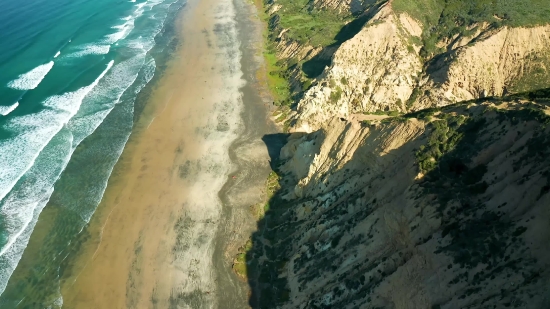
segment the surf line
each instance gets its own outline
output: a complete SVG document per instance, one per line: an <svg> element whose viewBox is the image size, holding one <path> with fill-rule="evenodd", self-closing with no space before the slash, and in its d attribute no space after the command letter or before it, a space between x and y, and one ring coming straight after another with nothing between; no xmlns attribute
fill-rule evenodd
<svg viewBox="0 0 550 309"><path fill-rule="evenodd" d="M105 227L108 223L111 215L113 211L117 208L119 204L117 203L109 213L105 222L101 228L99 239L100 237L100 239L95 251L91 258L88 260L74 279L71 284L71 286L75 286L74 285L83 271L85 270L89 263L89 262L93 260L97 253L101 245L103 237L103 232Z"/></svg>
<svg viewBox="0 0 550 309"><path fill-rule="evenodd" d="M157 116L153 117L153 118L149 124L146 129L149 129L150 125L152 124L156 117Z"/></svg>
<svg viewBox="0 0 550 309"><path fill-rule="evenodd" d="M166 100L162 110L158 115L162 114L165 111L169 101L170 101L173 96L173 91L171 91L169 96ZM158 116L154 116L149 124L146 129L147 130L156 118Z"/></svg>

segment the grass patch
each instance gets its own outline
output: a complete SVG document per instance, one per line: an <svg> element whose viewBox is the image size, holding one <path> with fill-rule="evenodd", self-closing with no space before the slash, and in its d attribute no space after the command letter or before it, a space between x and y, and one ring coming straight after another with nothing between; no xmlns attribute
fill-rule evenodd
<svg viewBox="0 0 550 309"><path fill-rule="evenodd" d="M374 112L363 112L363 114L368 115L385 115L391 117L396 117L400 115L401 115L401 113L397 111L384 111L378 110Z"/></svg>
<svg viewBox="0 0 550 309"><path fill-rule="evenodd" d="M330 95L330 99L332 103L337 103L340 99L342 95L342 89L338 86L337 85L336 89L332 90Z"/></svg>
<svg viewBox="0 0 550 309"><path fill-rule="evenodd" d="M428 138L428 142L426 145L422 145L416 153L416 157L419 169L424 175L437 167L440 159L446 154L454 149L457 144L461 140L465 133L461 131L461 127L466 121L466 117L461 115L457 116L453 116L448 114L444 114L444 119L440 120L436 120L430 123L431 133Z"/></svg>
<svg viewBox="0 0 550 309"><path fill-rule="evenodd" d="M316 47L322 47L330 45L336 42L336 37L345 24L351 20L353 16L345 15L341 15L334 11L323 9L319 10L313 6L313 2L308 0L278 0L277 2L281 7L278 12L280 26L285 29L289 29L287 33L288 37L302 44L309 44Z"/></svg>
<svg viewBox="0 0 550 309"><path fill-rule="evenodd" d="M519 79L513 81L513 83L510 88L509 91L513 93L519 93L529 91L535 89L542 89L547 87L550 83L550 72L547 68L550 64L550 55L540 55L532 54L528 55L524 61L529 64L529 69L527 74L523 74Z"/></svg>
<svg viewBox="0 0 550 309"><path fill-rule="evenodd" d="M275 52L268 49L268 51L264 52L264 57L266 66L267 74L267 83L271 93L277 106L290 105L291 100L290 97L290 87L287 78L285 77L286 69L282 64L277 58Z"/></svg>
<svg viewBox="0 0 550 309"><path fill-rule="evenodd" d="M495 130L500 126L508 130L520 130L522 121L538 121L540 126L526 144L527 151L514 161L514 165L525 167L535 163L544 169L550 150L546 125L548 117L542 111L534 109L508 110L500 110L488 107L479 114L465 109L458 114L450 113L450 107L440 109L437 120L432 121L427 132L427 141L416 153L419 170L426 175L420 183L421 195L433 195L437 204L438 216L442 221L441 237L449 240L440 244L434 254L445 253L452 257L454 262L462 268L472 269L481 264L485 265L484 271L500 271L504 262L513 263L507 255L507 248L520 243L520 235L525 232L526 228L510 220L499 211L488 209L482 196L489 187L488 165L476 164L472 161L482 150L499 141L501 134L490 134L484 129ZM448 283L452 285L461 282L458 277ZM473 281L478 281L482 277L480 272ZM499 126L491 126L491 122L497 122ZM545 193L545 186L540 190Z"/></svg>
<svg viewBox="0 0 550 309"><path fill-rule="evenodd" d="M266 182L267 194L267 198L270 199L273 197L276 192L280 190L280 183L279 185L280 178L276 172L272 171L269 175Z"/></svg>
<svg viewBox="0 0 550 309"><path fill-rule="evenodd" d="M234 259L232 268L235 273L240 277L243 279L247 279L248 275L247 259L247 255L249 252L253 247L253 243L251 239L248 239L246 243L238 249L238 253Z"/></svg>

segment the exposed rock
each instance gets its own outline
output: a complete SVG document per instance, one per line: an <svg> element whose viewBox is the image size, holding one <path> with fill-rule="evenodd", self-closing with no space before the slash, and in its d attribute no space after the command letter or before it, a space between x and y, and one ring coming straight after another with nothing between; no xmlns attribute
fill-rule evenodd
<svg viewBox="0 0 550 309"><path fill-rule="evenodd" d="M303 99L298 103L295 130L310 132L316 130L325 122L334 116L346 117L350 114L364 111L391 110L406 111L405 103L411 95L416 85L416 80L422 71L422 63L414 48L407 43L409 34L395 22L397 18L388 7L384 7L372 18L358 34L341 45L334 55L331 66L327 68L317 84L306 92ZM413 21L409 19L411 28L419 27Z"/></svg>
<svg viewBox="0 0 550 309"><path fill-rule="evenodd" d="M509 92L526 91L536 89L533 84L525 84L536 69L548 70L547 66L550 62L550 25L530 28L502 28L495 33L491 32L484 34L469 45L459 48L442 57L432 65L429 82L423 88L432 92L420 100L419 104L415 105L414 109L418 109L491 96L501 96Z"/></svg>

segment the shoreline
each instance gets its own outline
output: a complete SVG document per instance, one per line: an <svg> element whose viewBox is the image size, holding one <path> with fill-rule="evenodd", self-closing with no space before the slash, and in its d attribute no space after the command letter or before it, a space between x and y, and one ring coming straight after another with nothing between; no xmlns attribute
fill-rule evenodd
<svg viewBox="0 0 550 309"><path fill-rule="evenodd" d="M261 38L258 31L242 31L254 29L243 16L253 17L250 5L239 0L219 2L209 1L190 2L180 13L176 25L182 42L150 97L110 181L103 199L87 229L92 237L84 243L73 265L71 275L64 278L61 289L65 308L99 308L107 306L114 308L168 308L186 306L193 308L214 308L229 301L241 308L248 308L247 283L239 280L230 267L235 244L250 234L256 226L247 202L262 199L262 187L269 170L269 155L260 137L276 130L270 123L267 109L258 92L255 73L261 63L261 59L247 57L256 53L247 43ZM232 176L257 174L235 182ZM238 40L231 42L237 28ZM233 5L236 15L230 16L232 8L228 5ZM251 189L251 182L258 188Z"/></svg>
<svg viewBox="0 0 550 309"><path fill-rule="evenodd" d="M255 53L245 41L254 42L262 37L250 35L244 28L255 28L240 17L251 13L249 5L240 1L189 1L177 21L181 43L150 97L142 116L135 127L103 198L86 231L93 236L84 242L69 275L63 278L61 289L64 305L69 308L101 308L106 306L134 308L165 307L216 308L227 301L244 308L248 302L246 282L240 281L231 269L233 246L253 231L255 223L240 190L246 187L249 201L262 199L261 188L269 170L269 155L260 137L268 133L269 122L267 110L255 88L254 73L261 63L246 57ZM260 190L251 190L251 178L255 184ZM264 169L257 175L258 166ZM242 203L234 203L236 197ZM254 168L244 167L253 164Z"/></svg>

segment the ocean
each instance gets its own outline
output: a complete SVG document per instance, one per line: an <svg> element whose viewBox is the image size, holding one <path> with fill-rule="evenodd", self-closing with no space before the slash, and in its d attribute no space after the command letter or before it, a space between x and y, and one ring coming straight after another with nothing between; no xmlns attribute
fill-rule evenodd
<svg viewBox="0 0 550 309"><path fill-rule="evenodd" d="M173 26L177 13L184 5L184 0L0 0L0 308L60 308L63 301L59 289L69 256L78 250L78 244L87 238L83 231L100 202L114 167L122 152L147 95L168 60L175 38ZM33 252L25 252L31 240ZM25 265L17 267L25 253ZM34 230L44 220L40 231Z"/></svg>

